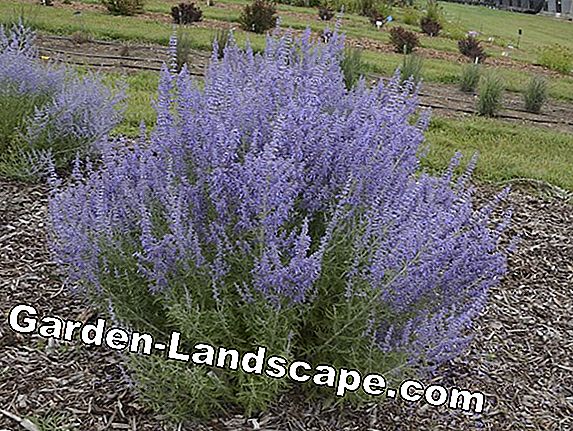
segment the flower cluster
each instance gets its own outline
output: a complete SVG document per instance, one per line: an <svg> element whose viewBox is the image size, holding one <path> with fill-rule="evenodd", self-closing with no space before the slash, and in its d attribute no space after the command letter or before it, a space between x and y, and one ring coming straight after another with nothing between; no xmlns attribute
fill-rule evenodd
<svg viewBox="0 0 573 431"><path fill-rule="evenodd" d="M422 113L416 122L412 120L419 110L413 82L400 85L398 75L369 89L363 80L347 91L340 66L344 39L335 31L326 43L315 43L307 31L302 37L268 36L265 53L255 55L249 47L242 51L231 41L220 60L215 47L203 89L194 83L185 69L179 75L163 69L157 103L158 122L149 139L144 129L139 143L128 147L120 140L104 145L101 167L76 166L73 185L62 186L56 177L50 205L55 253L72 278L101 295L110 295L110 276L146 282L148 294L158 302L172 300L174 293L184 285L188 304L198 304L196 311L265 304L278 311L298 309L307 314L290 328L291 332L320 328L313 338L334 343L327 348L336 353L338 332L326 333L333 327L349 328L354 319L379 352L401 352L413 364L434 366L461 352L467 343L466 331L472 319L483 309L489 287L498 282L505 270L505 255L497 249L503 226L496 230L488 227L492 208L473 209L469 181L471 168L457 180L452 175L460 160L456 158L442 177L428 176L418 168L429 116ZM342 305L361 303L348 322L315 322ZM246 330L250 324L235 325Z"/></svg>
<svg viewBox="0 0 573 431"><path fill-rule="evenodd" d="M93 75L81 77L70 69L42 63L34 46L35 34L20 23L13 26L10 30L0 27L0 97L15 120L9 124L16 127L1 131L0 141L7 141L10 153L17 150L26 152L49 151L53 154L58 165L62 165L73 159L77 151L86 153L91 146L114 128L122 118L121 103L123 96L121 91L114 92L104 85L101 79ZM26 147L21 149L21 142Z"/></svg>

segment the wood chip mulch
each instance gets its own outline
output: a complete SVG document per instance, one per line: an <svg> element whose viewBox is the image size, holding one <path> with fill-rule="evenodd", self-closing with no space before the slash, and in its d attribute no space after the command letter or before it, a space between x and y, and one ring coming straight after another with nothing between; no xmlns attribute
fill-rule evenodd
<svg viewBox="0 0 573 431"><path fill-rule="evenodd" d="M487 397L487 408L482 414L474 415L427 405L387 401L377 407L354 409L323 408L307 403L295 394L287 395L267 413L255 418L232 416L213 420L209 423L166 425L161 417L146 409L129 383L121 366L122 358L103 348L88 348L77 342L61 344L49 342L40 337L18 335L8 327L6 317L12 306L23 303L35 306L41 315L59 316L64 319L88 320L92 313L82 299L71 295L65 287L47 250L45 229L46 193L44 187L19 184L0 180L0 413L0 430L73 430L88 431L111 430L198 430L225 431L254 429L283 431L338 430L549 430L564 431L573 430L573 241L573 205L563 198L543 196L517 185L508 200L514 208L513 231L522 235L522 243L510 260L508 275L500 286L493 290L487 310L476 324L476 337L467 353L443 367L433 381L425 380L425 384L436 383L484 392ZM490 196L499 188L479 186L479 197ZM43 426L36 426L26 418L42 421Z"/></svg>

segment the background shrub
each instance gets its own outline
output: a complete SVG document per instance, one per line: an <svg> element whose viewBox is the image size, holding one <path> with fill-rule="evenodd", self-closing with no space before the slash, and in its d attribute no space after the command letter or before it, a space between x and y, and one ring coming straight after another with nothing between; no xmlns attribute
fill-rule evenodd
<svg viewBox="0 0 573 431"><path fill-rule="evenodd" d="M192 24L190 23L198 22L202 20L202 11L193 3L179 3L177 6L173 6L171 10L172 19L175 24Z"/></svg>
<svg viewBox="0 0 573 431"><path fill-rule="evenodd" d="M505 87L503 80L498 74L493 71L490 71L481 78L479 85L479 89L477 109L479 114L484 116L491 117L496 116L502 107L504 87Z"/></svg>
<svg viewBox="0 0 573 431"><path fill-rule="evenodd" d="M0 27L0 114L0 171L12 176L18 176L18 172L27 173L30 169L29 164L32 158L43 157L52 154L56 167L68 166L78 153L83 154L94 152L94 144L112 130L120 121L123 92L115 93L103 84L96 75L90 74L80 77L74 71L41 63L33 46L34 34L20 24L10 30Z"/></svg>
<svg viewBox="0 0 573 431"><path fill-rule="evenodd" d="M270 354L361 370L383 372L391 380L401 378L400 371L427 372L460 353L470 343L467 331L473 318L483 310L489 287L496 284L505 271L505 254L498 247L503 226L489 226L490 207L475 209L471 202L470 172L454 181L453 172L460 160L456 158L441 178L419 172L419 155L429 118L418 115L417 97L404 91L397 78L371 87L362 84L347 92L340 63L343 57L343 41L335 31L326 45L312 45L310 30L301 37L269 37L264 54L243 51L233 44L222 60L211 64L202 88L185 73L174 76L164 67L159 87L157 128L128 150L121 141L102 144L102 164L95 167L77 165L70 184L62 184L54 177L50 204L53 252L72 283L78 283L100 309L131 328L161 336L177 329L181 334L181 351L192 352L197 341L250 353L257 345L267 346ZM143 396L155 407L176 418L212 414L237 403L248 411L262 409L291 386L292 382L207 366L174 363L159 356L134 356L134 377ZM298 388L335 400L332 389L303 384ZM359 391L339 401L370 399Z"/></svg>
<svg viewBox="0 0 573 431"><path fill-rule="evenodd" d="M540 49L538 56L538 64L553 70L563 73L570 73L573 69L573 52L563 45L555 44L554 45L546 46Z"/></svg>
<svg viewBox="0 0 573 431"><path fill-rule="evenodd" d="M266 0L255 0L249 5L245 5L239 19L239 21L241 28L247 31L251 31L257 33L263 33L275 27L277 18L275 6L273 2Z"/></svg>
<svg viewBox="0 0 573 431"><path fill-rule="evenodd" d="M541 109L546 102L548 98L548 88L547 81L544 77L540 76L533 76L527 86L523 95L525 108L528 112L539 113Z"/></svg>
<svg viewBox="0 0 573 431"><path fill-rule="evenodd" d="M461 54L469 58L474 62L483 63L487 57L487 56L479 40L473 36L467 36L466 38L458 41L458 48Z"/></svg>
<svg viewBox="0 0 573 431"><path fill-rule="evenodd" d="M427 16L425 16L421 18L420 23L421 28L424 33L430 36L436 36L439 34L442 27L439 21L437 21Z"/></svg>
<svg viewBox="0 0 573 431"><path fill-rule="evenodd" d="M334 12L331 8L327 6L321 5L318 10L318 14L320 19L324 21L330 21L334 16Z"/></svg>
<svg viewBox="0 0 573 431"><path fill-rule="evenodd" d="M419 44L419 40L417 35L413 32L407 30L400 26L390 28L390 41L394 48L395 52L400 53L408 54L412 52Z"/></svg>
<svg viewBox="0 0 573 431"><path fill-rule="evenodd" d="M415 83L419 83L421 79L422 75L423 61L422 57L414 54L409 54L404 56L402 65L400 69L400 79L402 83L408 80L411 80Z"/></svg>
<svg viewBox="0 0 573 431"><path fill-rule="evenodd" d="M460 80L460 87L461 91L471 93L477 89L480 78L481 72L481 66L477 63L472 63L465 65L462 69Z"/></svg>
<svg viewBox="0 0 573 431"><path fill-rule="evenodd" d="M144 0L101 0L102 4L107 8L110 13L118 15L134 15L143 11L144 4Z"/></svg>

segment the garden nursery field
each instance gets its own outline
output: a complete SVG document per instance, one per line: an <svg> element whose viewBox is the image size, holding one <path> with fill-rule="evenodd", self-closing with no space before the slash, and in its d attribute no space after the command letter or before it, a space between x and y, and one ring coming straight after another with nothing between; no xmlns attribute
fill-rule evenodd
<svg viewBox="0 0 573 431"><path fill-rule="evenodd" d="M433 0L69 0L0 0L0 431L171 431L573 430L573 20L564 16L515 12L483 6Z"/></svg>

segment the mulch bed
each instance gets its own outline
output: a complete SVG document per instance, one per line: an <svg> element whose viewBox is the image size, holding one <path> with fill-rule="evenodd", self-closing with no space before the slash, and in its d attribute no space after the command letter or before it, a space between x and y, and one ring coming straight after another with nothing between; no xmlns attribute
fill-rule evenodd
<svg viewBox="0 0 573 431"><path fill-rule="evenodd" d="M509 273L500 286L492 291L488 309L476 323L476 338L467 353L443 367L434 380L424 380L425 384L436 383L484 392L487 397L487 408L482 414L474 415L425 405L386 401L381 406L358 409L324 409L307 403L294 393L287 395L267 413L255 418L246 418L239 415L216 419L209 423L168 426L161 417L143 407L123 370L121 356L103 348L87 348L78 342L62 343L49 342L38 336L23 336L12 331L5 322L8 311L16 304L24 303L35 306L40 314L84 321L94 314L80 297L70 294L49 255L46 243L46 190L43 186L19 184L0 180L0 308L3 312L0 327L0 430L40 429L25 421L19 424L17 418L39 418L59 424L57 428L91 431L123 429L128 430L201 430L224 431L256 429L271 430L562 430L573 429L573 228L573 206L562 197L551 196L516 185L508 200L514 208L513 232L522 234L521 246L509 261ZM477 196L480 201L495 193L500 187L479 186Z"/></svg>

